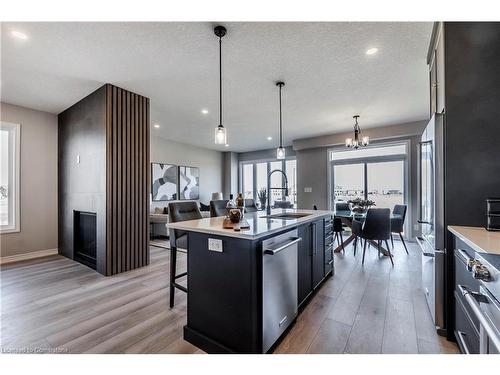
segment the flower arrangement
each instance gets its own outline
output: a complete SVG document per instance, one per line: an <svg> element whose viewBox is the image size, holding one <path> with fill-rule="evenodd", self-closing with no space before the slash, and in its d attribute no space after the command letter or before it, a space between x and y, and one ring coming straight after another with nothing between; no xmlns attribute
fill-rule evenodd
<svg viewBox="0 0 500 375"><path fill-rule="evenodd" d="M357 213L365 213L368 209L369 207L374 206L376 205L374 201L370 200L366 200L361 198L355 198L357 199L349 200L348 203L349 203L351 207L351 211Z"/></svg>

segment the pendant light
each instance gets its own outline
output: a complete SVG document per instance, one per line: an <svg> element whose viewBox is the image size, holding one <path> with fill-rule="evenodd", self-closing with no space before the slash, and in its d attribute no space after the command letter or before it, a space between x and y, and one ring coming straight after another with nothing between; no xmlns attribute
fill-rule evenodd
<svg viewBox="0 0 500 375"><path fill-rule="evenodd" d="M215 129L215 144L222 144L227 145L227 133L226 129L222 124L222 38L227 32L226 28L222 26L217 26L213 29L215 34L219 39L219 125Z"/></svg>
<svg viewBox="0 0 500 375"><path fill-rule="evenodd" d="M277 149L277 159L285 159L285 149L283 146L283 138L282 117L282 98L281 91L282 93L282 88L285 84L286 83L280 81L275 84L279 87L279 146Z"/></svg>
<svg viewBox="0 0 500 375"><path fill-rule="evenodd" d="M352 116L355 120L354 129L354 139L352 138L346 138L345 142L346 146L347 147L357 149L361 146L365 146L369 145L369 138L368 136L362 137L360 142L361 130L358 121L359 115Z"/></svg>

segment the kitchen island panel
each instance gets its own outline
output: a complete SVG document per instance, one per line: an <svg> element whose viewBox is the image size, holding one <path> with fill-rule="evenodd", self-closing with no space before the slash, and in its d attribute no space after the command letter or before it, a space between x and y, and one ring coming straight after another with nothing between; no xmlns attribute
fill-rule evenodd
<svg viewBox="0 0 500 375"><path fill-rule="evenodd" d="M262 304L260 295L262 275L262 253L257 249L259 245L256 241L245 240L229 237L209 235L203 233L189 232L188 268L188 323L185 332L188 338L202 338L204 343L196 342L197 346L209 352L224 352L253 353L258 352L261 345L261 316ZM222 252L208 250L208 238L222 240ZM211 338L213 345L209 348L200 345L208 345L205 338Z"/></svg>

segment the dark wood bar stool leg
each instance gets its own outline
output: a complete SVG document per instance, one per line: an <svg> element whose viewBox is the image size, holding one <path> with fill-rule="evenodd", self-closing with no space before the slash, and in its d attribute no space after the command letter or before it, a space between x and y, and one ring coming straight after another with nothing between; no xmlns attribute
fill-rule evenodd
<svg viewBox="0 0 500 375"><path fill-rule="evenodd" d="M171 248L170 255L170 307L171 309L174 305L175 291L176 269L177 247L172 246Z"/></svg>

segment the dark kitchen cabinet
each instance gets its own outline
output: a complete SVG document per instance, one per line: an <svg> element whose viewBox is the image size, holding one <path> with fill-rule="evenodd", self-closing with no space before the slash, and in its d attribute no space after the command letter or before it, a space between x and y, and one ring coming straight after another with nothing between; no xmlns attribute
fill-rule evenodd
<svg viewBox="0 0 500 375"><path fill-rule="evenodd" d="M305 301L313 289L312 284L312 254L311 231L311 225L309 224L298 227L298 234L303 240L299 242L298 253L298 305Z"/></svg>
<svg viewBox="0 0 500 375"><path fill-rule="evenodd" d="M313 289L317 287L321 282L325 276L324 271L325 258L324 239L324 232L323 219L311 223L312 252L312 277Z"/></svg>
<svg viewBox="0 0 500 375"><path fill-rule="evenodd" d="M303 225L298 228L298 234L303 240L299 243L298 256L298 306L304 303L309 296L333 270L333 255L331 251L331 247L325 248L325 220L321 219L314 222Z"/></svg>

